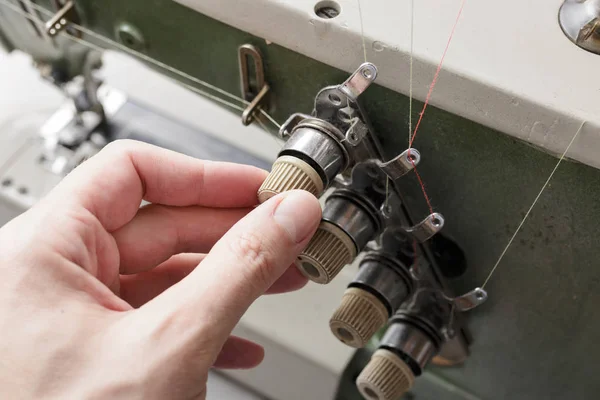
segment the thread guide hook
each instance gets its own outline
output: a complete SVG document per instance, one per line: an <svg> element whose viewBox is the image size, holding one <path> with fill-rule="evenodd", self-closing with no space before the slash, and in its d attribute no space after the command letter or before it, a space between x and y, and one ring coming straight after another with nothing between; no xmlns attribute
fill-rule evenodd
<svg viewBox="0 0 600 400"><path fill-rule="evenodd" d="M266 106L267 98L270 88L265 82L264 67L262 56L255 46L248 44L244 44L238 48L238 58L240 74L241 90L241 94L244 99L250 103L242 114L242 121L243 125L248 126L255 120L256 116L260 109ZM255 76L253 80L250 76L249 58L254 64L254 70Z"/></svg>
<svg viewBox="0 0 600 400"><path fill-rule="evenodd" d="M458 311L462 312L471 310L477 307L482 304L487 300L488 296L487 292L481 288L476 288L461 296L454 298L452 302L454 306Z"/></svg>
<svg viewBox="0 0 600 400"><path fill-rule="evenodd" d="M418 224L413 227L406 228L406 232L410 235L416 240L422 243L428 240L440 231L443 227L445 223L445 219L441 214L437 213L433 213L424 220Z"/></svg>
<svg viewBox="0 0 600 400"><path fill-rule="evenodd" d="M355 100L376 80L378 72L377 67L373 64L368 62L363 64L339 87L350 99Z"/></svg>
<svg viewBox="0 0 600 400"><path fill-rule="evenodd" d="M377 161L378 165L389 178L394 181L405 175L412 170L418 165L421 159L421 155L419 151L413 148L409 148L393 159L387 162Z"/></svg>

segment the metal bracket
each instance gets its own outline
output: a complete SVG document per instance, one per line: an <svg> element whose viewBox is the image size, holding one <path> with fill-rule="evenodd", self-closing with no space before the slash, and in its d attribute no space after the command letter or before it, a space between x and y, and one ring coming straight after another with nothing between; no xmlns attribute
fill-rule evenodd
<svg viewBox="0 0 600 400"><path fill-rule="evenodd" d="M488 296L487 292L481 288L476 288L471 291L461 296L454 298L452 302L456 310L462 312L471 310L477 307L482 304L487 300Z"/></svg>
<svg viewBox="0 0 600 400"><path fill-rule="evenodd" d="M242 114L242 123L246 126L250 125L255 119L257 114L261 108L266 106L267 98L270 88L265 82L264 67L261 54L255 46L249 44L245 44L239 47L238 56L241 85L241 93L243 98L250 103ZM254 79L250 78L249 57L253 60L255 74Z"/></svg>
<svg viewBox="0 0 600 400"><path fill-rule="evenodd" d="M559 22L562 29L566 36L576 45L586 50L596 54L600 54L600 0L565 0L559 11Z"/></svg>
<svg viewBox="0 0 600 400"><path fill-rule="evenodd" d="M270 89L268 85L265 84L259 93L243 112L242 115L242 121L243 125L247 126L251 124L254 120L257 113L260 109L262 103L266 97Z"/></svg>
<svg viewBox="0 0 600 400"><path fill-rule="evenodd" d="M293 132L295 127L305 120L311 118L311 116L305 114L297 113L291 115L280 127L279 135L283 138L288 138Z"/></svg>
<svg viewBox="0 0 600 400"><path fill-rule="evenodd" d="M339 88L351 99L355 101L375 80L378 72L376 66L371 63L363 63Z"/></svg>
<svg viewBox="0 0 600 400"><path fill-rule="evenodd" d="M358 118L353 118L350 127L346 133L346 140L350 145L355 146L359 144L362 140L367 135L369 130L367 126Z"/></svg>
<svg viewBox="0 0 600 400"><path fill-rule="evenodd" d="M391 180L395 180L403 176L412 170L418 165L421 159L421 156L418 150L412 148L405 151L393 159L387 162L377 161L378 165Z"/></svg>
<svg viewBox="0 0 600 400"><path fill-rule="evenodd" d="M70 20L72 20L75 15L75 10L73 1L69 0L65 4L51 19L47 21L45 25L46 33L51 37L57 36L60 32L66 28Z"/></svg>
<svg viewBox="0 0 600 400"><path fill-rule="evenodd" d="M408 234L418 241L422 243L428 240L441 230L443 227L445 222L444 218L441 214L437 213L433 213L424 220L417 225L413 227L405 229Z"/></svg>

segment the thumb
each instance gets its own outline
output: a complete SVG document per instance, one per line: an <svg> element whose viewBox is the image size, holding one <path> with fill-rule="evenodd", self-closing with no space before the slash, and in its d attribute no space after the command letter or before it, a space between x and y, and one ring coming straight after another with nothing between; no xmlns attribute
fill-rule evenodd
<svg viewBox="0 0 600 400"><path fill-rule="evenodd" d="M321 210L318 200L308 192L300 191L290 191L275 197L256 208L228 231L194 271L183 280L146 305L151 314L155 316L162 315L170 320L174 313L180 315L187 323L189 329L198 329L198 334L208 334L216 340L215 345L222 345L225 341L248 307L278 279L294 261L298 254L305 248L318 226L321 218ZM214 350L218 353L219 347Z"/></svg>

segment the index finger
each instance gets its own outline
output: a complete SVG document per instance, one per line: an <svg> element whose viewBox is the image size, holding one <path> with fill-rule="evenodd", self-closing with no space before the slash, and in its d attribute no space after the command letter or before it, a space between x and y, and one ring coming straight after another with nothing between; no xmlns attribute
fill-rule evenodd
<svg viewBox="0 0 600 400"><path fill-rule="evenodd" d="M132 219L137 212L142 200L157 204L176 206L199 205L209 207L225 207L232 208L251 207L258 203L256 194L267 173L259 168L229 163L204 161L145 143L126 140L113 142L100 152L77 168L61 182L49 197L62 204L66 202L83 207L93 213L108 231L116 230Z"/></svg>

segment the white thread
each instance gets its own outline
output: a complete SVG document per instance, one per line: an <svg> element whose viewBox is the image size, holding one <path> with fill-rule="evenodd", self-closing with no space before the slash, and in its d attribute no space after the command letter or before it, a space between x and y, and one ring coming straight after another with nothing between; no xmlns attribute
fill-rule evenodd
<svg viewBox="0 0 600 400"><path fill-rule="evenodd" d="M258 123L262 128L265 132L269 133L269 130L261 120L260 118L255 118L254 121ZM280 147L282 144L281 140L275 135L268 135L272 137Z"/></svg>
<svg viewBox="0 0 600 400"><path fill-rule="evenodd" d="M543 193L564 159L567 153L571 147L577 137L582 130L586 122L587 121L583 121L581 125L573 137L565 150L548 178L521 222L497 261L486 279L480 289L484 289L486 285L489 281L493 275L516 237Z"/></svg>
<svg viewBox="0 0 600 400"><path fill-rule="evenodd" d="M211 99L222 104L243 112L245 108L241 106L234 103L229 102L217 96L212 95L195 87L191 85L180 82L174 79L170 79L175 83L179 84L194 92Z"/></svg>
<svg viewBox="0 0 600 400"><path fill-rule="evenodd" d="M259 109L260 113L264 116L274 125L279 129L281 128L281 125L270 115L265 111L263 109Z"/></svg>
<svg viewBox="0 0 600 400"><path fill-rule="evenodd" d="M412 128L413 96L413 63L414 57L413 53L414 37L414 0L411 0L411 12L410 29L410 57L409 80L409 147L412 140Z"/></svg>
<svg viewBox="0 0 600 400"><path fill-rule="evenodd" d="M364 55L364 60L365 64L368 60L367 61L367 56L366 41L364 31L363 17L362 13L361 4L360 0L357 0L360 22L361 31L362 43Z"/></svg>

